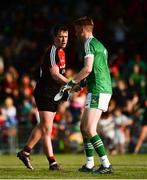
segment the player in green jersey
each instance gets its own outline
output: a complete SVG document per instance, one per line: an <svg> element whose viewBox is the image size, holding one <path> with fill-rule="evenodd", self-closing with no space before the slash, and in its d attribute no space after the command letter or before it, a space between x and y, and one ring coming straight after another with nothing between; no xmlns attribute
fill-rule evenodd
<svg viewBox="0 0 147 180"><path fill-rule="evenodd" d="M111 80L108 66L107 61L107 51L105 47L93 36L93 29L94 25L91 18L84 17L75 21L75 29L77 38L78 38L84 42L84 66L77 75L70 83L71 87L73 81L73 84L78 83L86 77L88 91L85 108L81 122L81 130L83 138L86 156L86 164L81 167L78 171L85 172L92 172L96 174L107 174L112 173L112 167L107 157L103 143L101 139L97 133L97 125L103 111L107 111L108 105L111 97L112 91ZM100 158L101 162L101 166L96 170L94 170L94 156L93 158L94 148Z"/></svg>

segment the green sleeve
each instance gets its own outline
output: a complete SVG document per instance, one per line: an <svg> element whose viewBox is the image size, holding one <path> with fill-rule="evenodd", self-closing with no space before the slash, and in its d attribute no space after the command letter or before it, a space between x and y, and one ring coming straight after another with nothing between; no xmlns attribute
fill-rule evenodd
<svg viewBox="0 0 147 180"><path fill-rule="evenodd" d="M93 55L94 57L95 52L95 48L94 47L91 43L87 42L86 42L84 46L84 56Z"/></svg>

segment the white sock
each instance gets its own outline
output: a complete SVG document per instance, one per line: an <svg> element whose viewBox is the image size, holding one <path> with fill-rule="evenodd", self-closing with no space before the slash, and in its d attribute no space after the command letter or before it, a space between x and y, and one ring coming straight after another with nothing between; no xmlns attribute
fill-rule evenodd
<svg viewBox="0 0 147 180"><path fill-rule="evenodd" d="M101 162L104 167L108 168L110 165L110 163L108 159L107 155L103 155L105 156L100 157Z"/></svg>
<svg viewBox="0 0 147 180"><path fill-rule="evenodd" d="M86 167L91 169L92 167L93 169L94 163L94 157L93 156L91 157L87 157L86 160Z"/></svg>

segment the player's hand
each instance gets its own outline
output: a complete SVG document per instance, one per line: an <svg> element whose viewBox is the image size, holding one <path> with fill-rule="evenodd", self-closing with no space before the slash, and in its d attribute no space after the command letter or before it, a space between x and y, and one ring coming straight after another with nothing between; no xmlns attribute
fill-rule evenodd
<svg viewBox="0 0 147 180"><path fill-rule="evenodd" d="M63 97L64 93L64 92L71 91L71 90L77 83L73 80L70 81L66 84L60 88L59 92L55 95L54 100L54 101L58 101Z"/></svg>
<svg viewBox="0 0 147 180"><path fill-rule="evenodd" d="M76 85L71 89L71 93L72 91L76 92L79 92L81 89L82 88L78 85Z"/></svg>
<svg viewBox="0 0 147 180"><path fill-rule="evenodd" d="M64 91L72 90L71 89L77 84L76 81L72 80L70 81L69 82L60 88Z"/></svg>

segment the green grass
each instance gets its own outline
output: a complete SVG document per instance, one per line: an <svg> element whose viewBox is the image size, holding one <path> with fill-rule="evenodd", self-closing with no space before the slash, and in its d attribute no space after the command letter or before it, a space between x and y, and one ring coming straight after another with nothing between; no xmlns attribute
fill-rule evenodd
<svg viewBox="0 0 147 180"><path fill-rule="evenodd" d="M57 160L64 168L65 169L61 172L52 172L48 170L48 163L44 155L32 155L32 162L35 169L32 171L25 168L22 164L16 157L17 156L10 155L12 156L6 155L0 155L0 179L147 179L147 155L121 155L109 156L109 158L112 163L114 170L114 174L106 175L95 175L82 173L78 172L78 168L83 164L84 164L84 155L82 154L64 154L62 155L56 155ZM96 165L98 166L98 160L99 159L95 158Z"/></svg>

